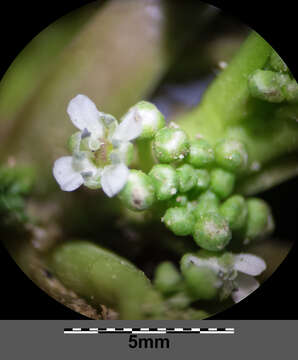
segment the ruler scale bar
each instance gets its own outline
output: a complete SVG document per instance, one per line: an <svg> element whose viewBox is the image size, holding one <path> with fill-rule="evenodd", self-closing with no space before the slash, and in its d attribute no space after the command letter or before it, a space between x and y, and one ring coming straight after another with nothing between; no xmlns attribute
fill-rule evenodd
<svg viewBox="0 0 298 360"><path fill-rule="evenodd" d="M64 328L64 334L125 334L150 334L148 335L155 334L235 334L235 328Z"/></svg>

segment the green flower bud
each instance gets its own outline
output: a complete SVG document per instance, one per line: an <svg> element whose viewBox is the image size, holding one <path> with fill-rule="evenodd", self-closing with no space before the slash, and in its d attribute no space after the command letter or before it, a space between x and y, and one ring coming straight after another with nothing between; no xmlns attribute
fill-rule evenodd
<svg viewBox="0 0 298 360"><path fill-rule="evenodd" d="M168 208L162 220L165 224L167 228L171 230L175 235L179 236L183 236L190 235L193 231L193 230L195 223L195 216L184 207L177 207L173 208Z"/></svg>
<svg viewBox="0 0 298 360"><path fill-rule="evenodd" d="M196 180L195 190L196 190L201 193L203 191L207 190L209 186L210 182L210 176L207 170L201 169L196 169L197 181Z"/></svg>
<svg viewBox="0 0 298 360"><path fill-rule="evenodd" d="M223 199L229 196L232 192L234 188L235 180L235 175L227 171L220 168L216 168L211 171L211 178L210 189L221 199Z"/></svg>
<svg viewBox="0 0 298 360"><path fill-rule="evenodd" d="M221 141L216 145L215 150L215 159L217 164L225 169L234 173L240 172L246 169L248 160L248 155L244 144L238 140L230 139L226 139Z"/></svg>
<svg viewBox="0 0 298 360"><path fill-rule="evenodd" d="M285 100L285 96L282 89L280 82L279 73L267 70L256 70L249 79L248 84L251 95L256 98L266 101L274 103L280 103Z"/></svg>
<svg viewBox="0 0 298 360"><path fill-rule="evenodd" d="M168 200L177 193L179 184L178 174L177 174L175 169L170 165L160 164L156 164L158 165L154 165L149 174L152 179L155 186L157 200Z"/></svg>
<svg viewBox="0 0 298 360"><path fill-rule="evenodd" d="M137 170L130 170L128 179L126 184L119 194L119 197L128 208L132 210L140 211L145 210L151 207L156 200L155 195L155 189L152 178L141 171Z"/></svg>
<svg viewBox="0 0 298 360"><path fill-rule="evenodd" d="M297 103L298 101L298 85L295 79L292 79L286 75L282 75L285 76L287 76L287 78L283 86L283 90L285 95L285 99L290 103Z"/></svg>
<svg viewBox="0 0 298 360"><path fill-rule="evenodd" d="M225 218L228 222L232 230L239 230L243 228L246 222L248 212L247 207L247 205L245 199L240 195L234 195L227 199L220 207L220 212Z"/></svg>
<svg viewBox="0 0 298 360"><path fill-rule="evenodd" d="M169 163L175 161L184 159L187 154L188 154L189 148L188 136L182 129L173 127L171 128L164 127L163 129L159 130L155 136L153 143L153 150L156 157L160 162L165 163Z"/></svg>
<svg viewBox="0 0 298 360"><path fill-rule="evenodd" d="M288 72L288 68L286 64L278 54L276 51L273 51L270 57L270 65L273 69L274 70L278 72L282 72L284 73Z"/></svg>
<svg viewBox="0 0 298 360"><path fill-rule="evenodd" d="M266 202L260 199L256 198L252 198L247 200L248 215L247 220L246 231L246 235L248 239L257 239L269 234L274 230L274 223L271 211L269 207Z"/></svg>
<svg viewBox="0 0 298 360"><path fill-rule="evenodd" d="M167 262L163 262L158 265L155 271L154 280L154 284L155 286L161 293L165 295L169 295L175 293L180 290L181 282L181 276L180 274L174 265L170 262L166 261Z"/></svg>
<svg viewBox="0 0 298 360"><path fill-rule="evenodd" d="M179 194L173 197L167 202L168 208L173 207L178 207L183 206L183 207L187 206L188 202L188 197L184 194Z"/></svg>
<svg viewBox="0 0 298 360"><path fill-rule="evenodd" d="M141 101L137 103L137 104L130 108L126 115L124 115L122 121L127 117L132 116L136 116L142 123L142 133L138 137L138 139L151 139L155 136L156 132L162 128L166 125L165 120L163 114L159 111L155 105L149 102L145 101Z"/></svg>
<svg viewBox="0 0 298 360"><path fill-rule="evenodd" d="M178 175L179 183L179 191L183 193L188 191L190 190L196 185L197 181L197 174L196 170L192 166L188 164L185 164L176 169Z"/></svg>
<svg viewBox="0 0 298 360"><path fill-rule="evenodd" d="M204 169L195 169L197 178L196 183L194 187L188 194L189 198L194 199L196 199L202 192L207 190L209 186L210 182L210 176L208 171Z"/></svg>
<svg viewBox="0 0 298 360"><path fill-rule="evenodd" d="M202 167L206 167L213 163L214 159L214 153L213 149L209 143L206 140L202 139L198 139L190 142L190 146L189 153L186 159L186 161L195 167L199 168Z"/></svg>
<svg viewBox="0 0 298 360"><path fill-rule="evenodd" d="M217 297L218 293L221 283L219 279L215 270L208 266L197 266L191 263L181 265L181 270L186 282L187 289L194 300L209 300L213 299ZM188 255L187 255L182 258L181 262L183 263Z"/></svg>
<svg viewBox="0 0 298 360"><path fill-rule="evenodd" d="M218 212L219 204L220 203L219 199L216 194L209 190L208 190L203 193L202 193L198 199L198 203L196 207L194 209L194 214L196 218L200 217L202 214L210 212Z"/></svg>
<svg viewBox="0 0 298 360"><path fill-rule="evenodd" d="M229 227L228 222L218 213L213 212L209 212L201 215L197 220L194 229L194 239L198 245L204 249L212 251L220 251L224 249L227 245L231 239L231 231Z"/></svg>

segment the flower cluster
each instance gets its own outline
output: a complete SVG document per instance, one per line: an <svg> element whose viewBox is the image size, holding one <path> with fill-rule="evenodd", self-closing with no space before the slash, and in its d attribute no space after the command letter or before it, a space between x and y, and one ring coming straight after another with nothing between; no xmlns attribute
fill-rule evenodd
<svg viewBox="0 0 298 360"><path fill-rule="evenodd" d="M152 142L152 151L157 162L147 174L138 170L131 170L127 183L118 196L128 208L137 211L148 210L156 203L166 209L161 219L165 226L177 236L192 236L199 247L211 251L220 251L226 248L233 238L241 239L245 243L262 238L272 232L274 227L273 219L270 208L263 200L256 198L245 199L242 195L234 193L235 185L238 176L244 174L249 165L248 154L244 143L234 139L222 139L213 147L203 138L189 140L188 135L175 124L171 123L157 131Z"/></svg>
<svg viewBox="0 0 298 360"><path fill-rule="evenodd" d="M60 158L55 161L53 169L53 175L63 191L71 191L75 190L83 184L87 187L93 189L102 189L108 197L113 197L123 188L127 181L129 173L128 166L133 157L133 145L131 141L137 138L148 137L151 129L157 129L163 118L154 105L143 101L139 103L128 111L120 123L111 115L98 111L95 104L85 95L77 95L68 105L67 112L73 124L80 130L72 135L69 140L69 146L72 156L65 156Z"/></svg>
<svg viewBox="0 0 298 360"><path fill-rule="evenodd" d="M187 302L197 299L209 299L216 298L222 300L230 296L237 302L257 288L258 282L252 277L260 274L267 267L261 258L248 254L233 254L227 251L232 242L242 245L265 236L273 231L274 225L270 208L263 200L256 198L245 199L242 195L234 193L237 178L244 175L254 162L249 159L245 143L233 138L224 138L213 146L201 137L191 140L185 132L173 122L166 126L164 117L152 103L142 101L130 108L119 123L112 115L99 112L93 102L85 95L78 95L69 102L67 111L72 122L79 130L69 138L69 148L73 155L60 158L54 163L53 174L63 191L73 191L83 184L90 189L101 189L110 197L117 195L125 207L135 211L141 211L159 208L164 210L161 220L169 230L178 236L192 236L200 251L196 254L185 254L181 260L181 275L172 265L164 264L158 269L156 279L157 288L163 293L178 294L178 304L182 297ZM143 139L150 148L154 165L148 173L135 169L129 169L133 156L135 138L140 144Z"/></svg>

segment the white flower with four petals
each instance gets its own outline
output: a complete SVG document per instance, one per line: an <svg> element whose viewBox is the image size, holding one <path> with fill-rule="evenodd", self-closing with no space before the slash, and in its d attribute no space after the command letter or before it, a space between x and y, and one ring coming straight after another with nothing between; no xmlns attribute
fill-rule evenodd
<svg viewBox="0 0 298 360"><path fill-rule="evenodd" d="M136 139L142 132L142 125L141 120L137 117L124 117L120 125L113 116L98 111L95 104L86 96L80 94L71 100L67 108L67 112L72 122L80 131L71 136L70 142L73 155L61 157L55 161L53 169L53 175L63 191L71 191L75 190L83 184L91 188L100 188L110 197L114 196L123 188L127 181L129 172L126 162L127 158L132 150L133 146L130 141Z"/></svg>
<svg viewBox="0 0 298 360"><path fill-rule="evenodd" d="M258 288L260 284L254 277L260 275L266 268L266 264L263 259L255 255L246 253L235 254L227 253L225 255L225 260L221 257L212 256L207 258L193 255L188 255L187 262L199 267L206 267L215 272L218 277L218 283L216 284L220 290L220 297L224 299L231 295L234 302L238 303Z"/></svg>

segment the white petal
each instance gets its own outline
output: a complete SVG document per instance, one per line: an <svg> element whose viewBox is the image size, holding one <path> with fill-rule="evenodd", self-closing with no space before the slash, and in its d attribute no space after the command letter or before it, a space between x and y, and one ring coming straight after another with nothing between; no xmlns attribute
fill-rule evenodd
<svg viewBox="0 0 298 360"><path fill-rule="evenodd" d="M254 277L241 273L240 273L237 278L238 289L237 290L232 292L232 298L236 303L239 302L249 295L258 288L260 284L259 283Z"/></svg>
<svg viewBox="0 0 298 360"><path fill-rule="evenodd" d="M97 110L96 106L87 96L79 94L70 101L67 110L68 115L69 115L71 120L76 127L81 130L87 129L91 134L102 138L104 132L104 128L100 116L101 113Z"/></svg>
<svg viewBox="0 0 298 360"><path fill-rule="evenodd" d="M245 253L241 254L235 255L234 260L235 258L234 268L238 271L242 272L249 275L256 276L262 273L266 268L266 264L264 260L259 257L252 254L243 254Z"/></svg>
<svg viewBox="0 0 298 360"><path fill-rule="evenodd" d="M142 130L142 123L141 119L138 115L137 117L137 112L134 110L130 110L122 119L122 121L116 129L112 137L112 141L115 145L120 142L127 142L132 140L136 138L141 134Z"/></svg>
<svg viewBox="0 0 298 360"><path fill-rule="evenodd" d="M106 194L107 196L112 197L122 190L127 181L129 173L129 170L125 164L122 163L114 165L111 165L104 167L101 180L101 185L103 190Z"/></svg>
<svg viewBox="0 0 298 360"><path fill-rule="evenodd" d="M84 181L82 176L72 168L72 157L70 156L66 156L60 158L55 161L53 168L53 175L63 191L72 191L76 189L83 184Z"/></svg>

